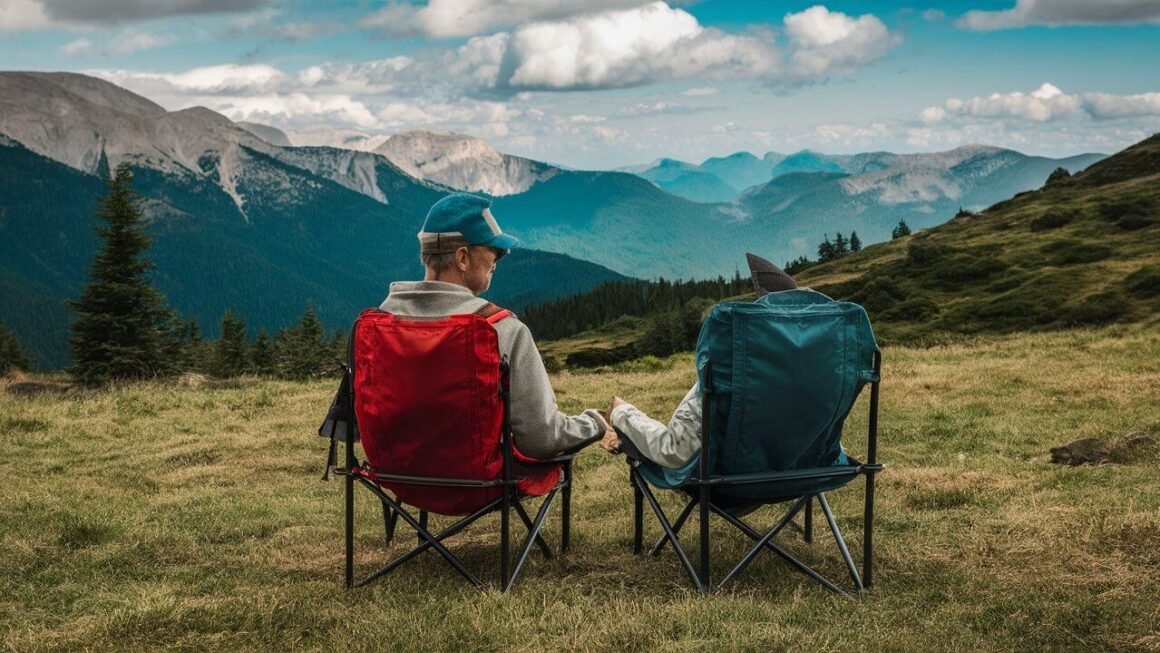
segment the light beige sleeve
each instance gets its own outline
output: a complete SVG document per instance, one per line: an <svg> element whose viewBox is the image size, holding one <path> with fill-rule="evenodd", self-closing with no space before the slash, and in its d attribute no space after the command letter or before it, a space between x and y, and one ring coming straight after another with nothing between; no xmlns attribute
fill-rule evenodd
<svg viewBox="0 0 1160 653"><path fill-rule="evenodd" d="M649 459L664 467L679 468L687 464L700 450L700 435L702 412L700 388L695 384L680 402L667 427L658 421L649 417L632 404L622 404L612 411L610 418L612 425L622 432Z"/></svg>

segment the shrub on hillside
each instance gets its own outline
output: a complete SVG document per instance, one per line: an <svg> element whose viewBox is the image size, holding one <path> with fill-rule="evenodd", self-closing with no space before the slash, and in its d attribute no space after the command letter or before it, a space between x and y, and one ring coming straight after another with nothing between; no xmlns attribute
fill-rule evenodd
<svg viewBox="0 0 1160 653"><path fill-rule="evenodd" d="M929 298L924 296L917 296L906 300L881 313L880 317L885 320L896 321L914 322L924 320L937 315L940 310L939 305Z"/></svg>
<svg viewBox="0 0 1160 653"><path fill-rule="evenodd" d="M1108 246L1094 243L1088 243L1071 240L1060 240L1045 244L1041 248L1041 252L1047 256L1050 263L1056 265L1070 265L1090 263L1107 259L1113 254L1113 250Z"/></svg>
<svg viewBox="0 0 1160 653"><path fill-rule="evenodd" d="M959 254L930 266L924 277L928 284L938 289L952 291L968 286L982 284L995 275L1007 269L1009 265L1005 262L995 257L963 254Z"/></svg>
<svg viewBox="0 0 1160 653"><path fill-rule="evenodd" d="M952 253L951 248L937 243L924 241L919 241L909 244L907 251L908 261L915 265L926 267L934 264L940 261Z"/></svg>
<svg viewBox="0 0 1160 653"><path fill-rule="evenodd" d="M1065 311L1061 318L1062 323L1073 325L1099 325L1114 322L1130 311L1130 303L1124 291L1118 288L1112 288L1102 292L1090 295Z"/></svg>
<svg viewBox="0 0 1160 653"><path fill-rule="evenodd" d="M870 313L876 315L892 308L906 299L909 294L892 279L887 277L876 277L869 282L859 290L849 296L850 300L860 304Z"/></svg>
<svg viewBox="0 0 1160 653"><path fill-rule="evenodd" d="M1032 232L1041 232L1060 228L1066 225L1072 221L1074 214L1069 212L1063 212L1051 210L1031 220L1029 227Z"/></svg>
<svg viewBox="0 0 1160 653"><path fill-rule="evenodd" d="M1124 279L1124 283L1129 293L1137 297L1146 299L1160 296L1160 268L1154 267L1146 267L1138 270Z"/></svg>

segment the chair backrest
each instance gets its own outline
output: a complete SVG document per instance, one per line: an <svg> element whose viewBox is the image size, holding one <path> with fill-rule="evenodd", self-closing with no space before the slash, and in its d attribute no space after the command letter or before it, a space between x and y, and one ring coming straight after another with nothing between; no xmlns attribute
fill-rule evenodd
<svg viewBox="0 0 1160 653"><path fill-rule="evenodd" d="M800 289L768 294L755 302L720 304L711 311L702 328L697 344L696 361L701 388L710 390L710 416L705 417L711 445L709 468L714 476L806 469L848 464L840 443L843 424L863 384L876 380L873 361L876 344L867 315L861 305L833 300L812 290Z"/></svg>
<svg viewBox="0 0 1160 653"><path fill-rule="evenodd" d="M352 358L356 415L365 456L376 473L406 476L484 480L501 480L503 472L503 402L500 395L501 361L496 330L489 319L473 314L453 315L436 319L409 319L375 309L362 312L353 330ZM497 489L475 490L441 488L383 482L404 501L435 513L458 514L469 512L499 494Z"/></svg>

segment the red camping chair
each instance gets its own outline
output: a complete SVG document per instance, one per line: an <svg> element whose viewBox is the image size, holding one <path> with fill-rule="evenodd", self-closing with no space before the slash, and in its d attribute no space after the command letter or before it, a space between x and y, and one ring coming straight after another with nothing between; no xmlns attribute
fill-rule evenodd
<svg viewBox="0 0 1160 653"><path fill-rule="evenodd" d="M441 543L490 512L500 511L500 588L509 591L535 543L548 558L552 551L539 533L558 493L562 495L561 553L568 549L570 524L571 455L541 461L522 455L513 444L509 419L509 372L506 360L501 360L494 324L512 314L490 304L476 313L432 319L407 318L376 310L363 311L352 329L348 375L324 427L332 438L330 465L334 459L334 440L346 441L346 466L332 468L345 478L346 587L362 586L390 572L429 549L434 549L470 582L483 589L486 585ZM391 542L399 517L417 532L419 545L356 583L354 576L354 484L362 484L382 502L387 544ZM510 521L513 510L529 531L512 565L510 546ZM463 516L436 534L428 530L428 514ZM529 497L544 497L534 520L526 512L522 502ZM358 463L353 442L360 439L367 461Z"/></svg>

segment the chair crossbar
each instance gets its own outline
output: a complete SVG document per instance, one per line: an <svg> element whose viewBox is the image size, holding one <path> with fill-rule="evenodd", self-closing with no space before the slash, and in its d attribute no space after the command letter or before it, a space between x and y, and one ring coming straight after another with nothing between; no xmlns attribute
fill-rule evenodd
<svg viewBox="0 0 1160 653"><path fill-rule="evenodd" d="M451 531L438 538L434 535L405 509L401 503L393 499L371 481L359 476L358 480L382 501L390 505L393 510L414 529L423 541L411 550L412 556L405 558L408 560L418 555L428 548L433 548L470 582L480 588L484 587L482 581L468 570L459 559L442 545L439 540L458 532L494 508L499 503L499 499L470 515L461 519L446 530ZM385 568L356 585L363 585L383 575L398 566L396 563L395 567Z"/></svg>
<svg viewBox="0 0 1160 653"><path fill-rule="evenodd" d="M669 540L673 543L673 547L690 578L699 591L704 592L706 588L680 543L678 537L660 505L642 477L634 469L631 477L633 481L642 492L644 497L649 503Z"/></svg>
<svg viewBox="0 0 1160 653"><path fill-rule="evenodd" d="M377 483L358 473L348 475L367 488L383 503L387 545L393 538L396 521L401 517L416 533L419 542L415 547L359 581L351 583L350 587L362 587L378 579L417 557L432 548L469 582L478 588L485 589L487 585L468 569L459 558L449 551L441 542L459 533L482 517L501 508L505 501L505 497L499 497L472 513L459 519L434 535L427 527L427 512L421 510L419 519L412 515L401 501L391 497ZM508 501L528 530L528 535L522 543L512 573L507 573L506 564L501 570L501 587L504 592L510 590L529 556L532 547L537 544L546 557L551 558L551 550L541 534L544 523L558 493L568 486L561 484L545 495L534 520L530 517L521 502L521 497L509 497Z"/></svg>

